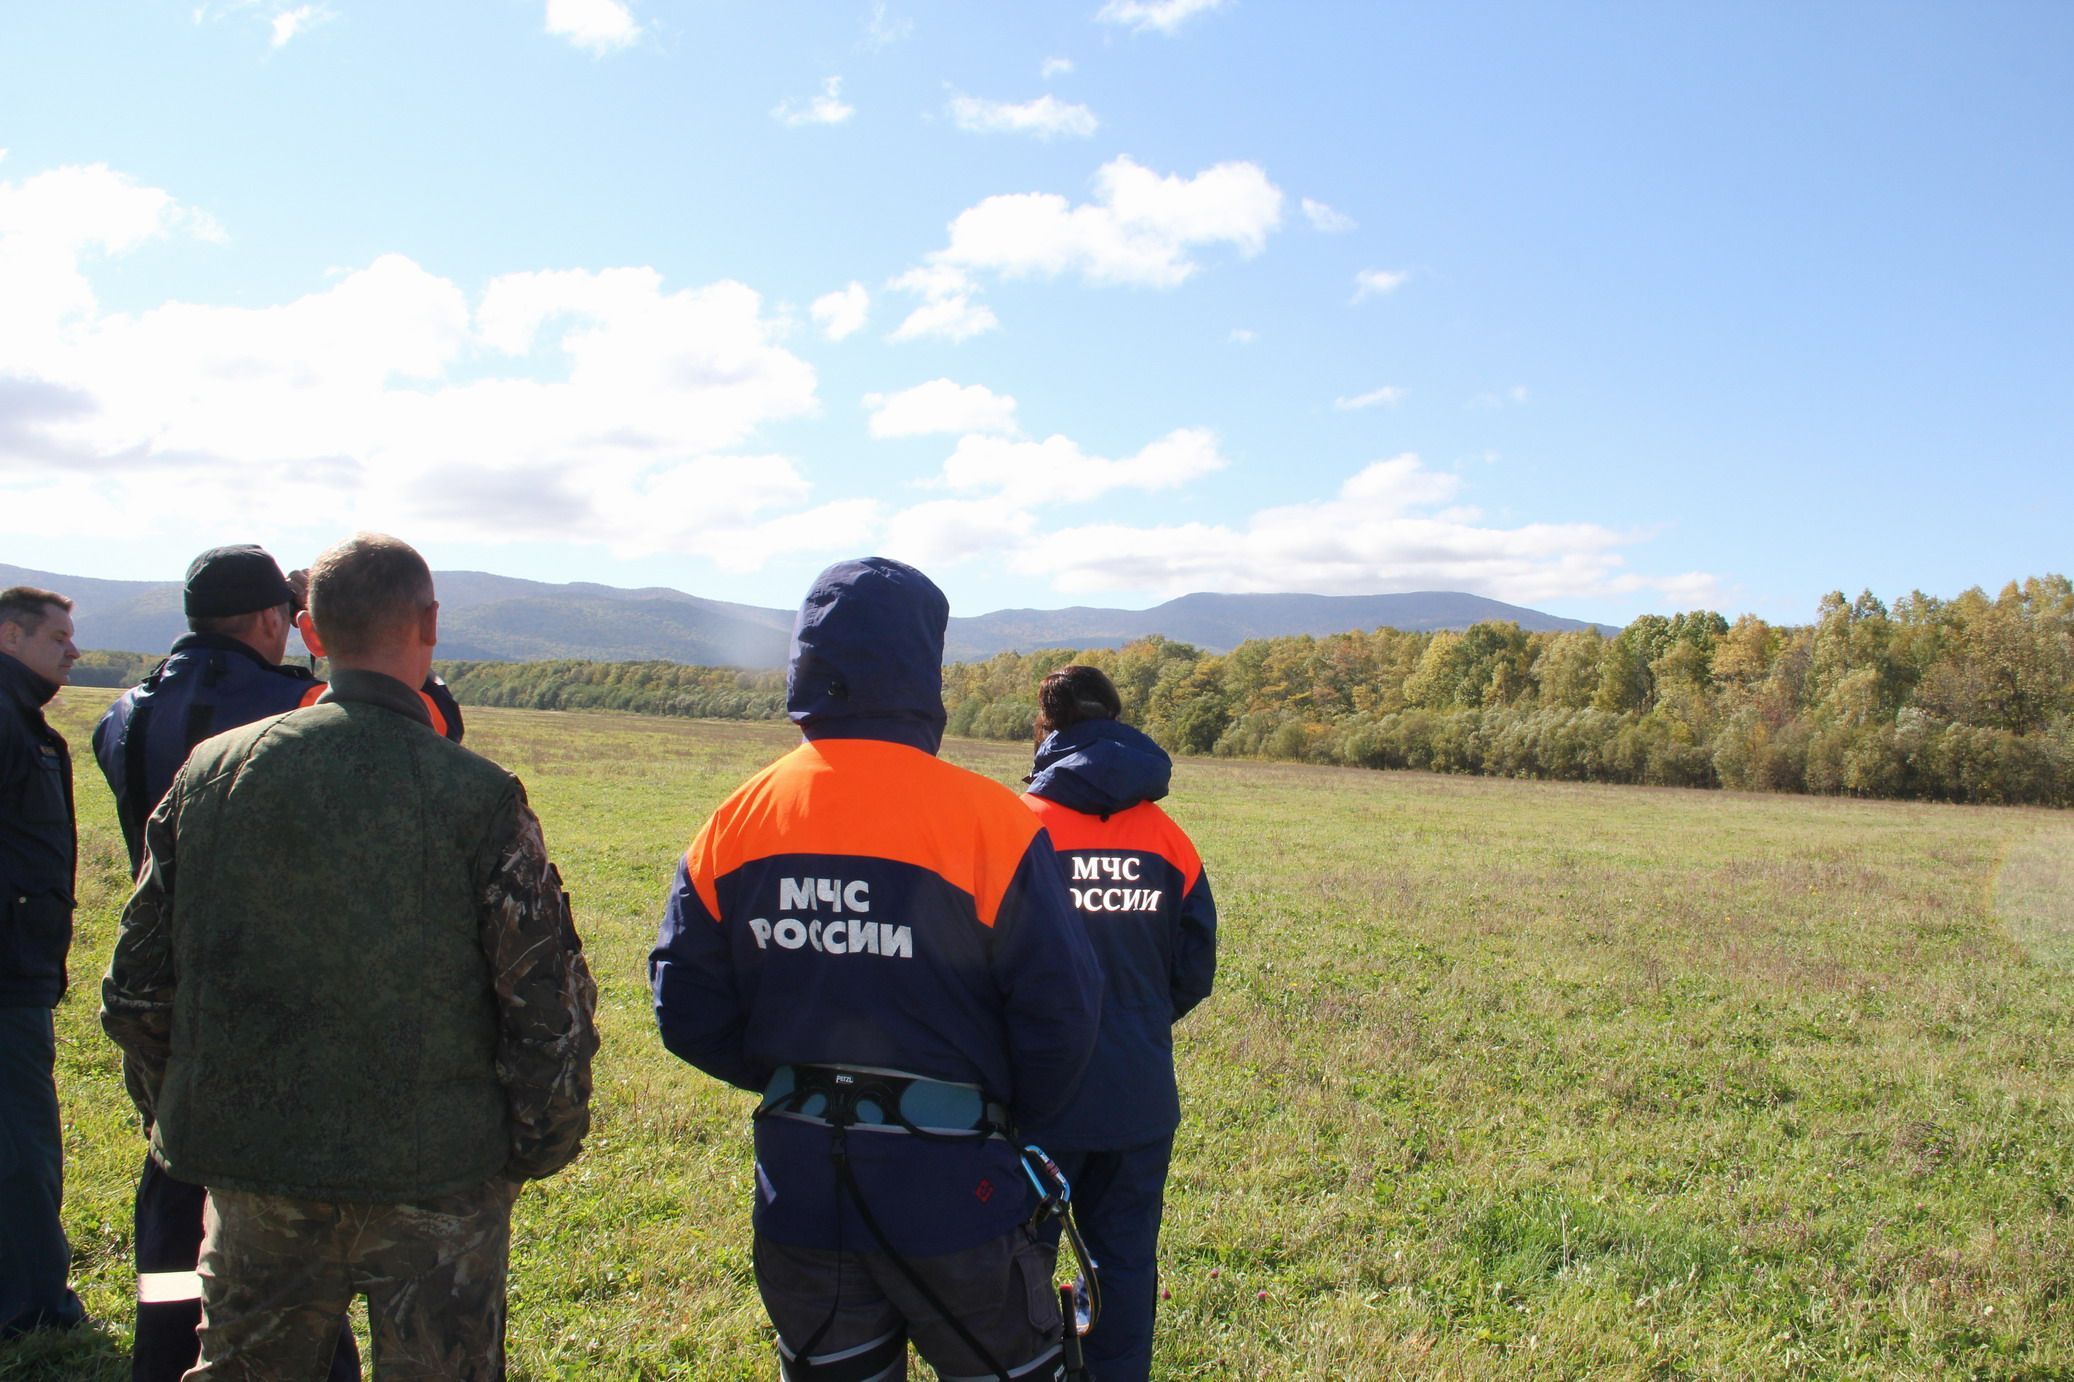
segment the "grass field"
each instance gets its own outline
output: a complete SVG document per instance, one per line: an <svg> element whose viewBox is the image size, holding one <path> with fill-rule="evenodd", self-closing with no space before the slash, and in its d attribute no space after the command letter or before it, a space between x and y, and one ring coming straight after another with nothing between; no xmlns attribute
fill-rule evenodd
<svg viewBox="0 0 2074 1382"><path fill-rule="evenodd" d="M1168 806L1201 846L1224 918L1217 992L1177 1034L1185 1110L1162 1247L1167 1286L1156 1371L1162 1377L2074 1377L2074 1024L2074 820L2053 812L1577 786L1189 759ZM516 1378L771 1378L776 1369L748 1267L748 1100L669 1058L653 1034L643 963L676 854L723 792L792 742L785 727L471 709L468 742L523 776L568 880L602 993L594 1135L578 1164L519 1203L509 1339ZM0 1352L0 1377L127 1378L129 1199L142 1145L94 1009L127 880L111 806L84 746L105 692L75 690L54 707L80 758L81 898L71 992L58 1014L75 1276L96 1323L86 1334ZM955 741L947 756L1007 783L1027 770L1015 746Z"/></svg>

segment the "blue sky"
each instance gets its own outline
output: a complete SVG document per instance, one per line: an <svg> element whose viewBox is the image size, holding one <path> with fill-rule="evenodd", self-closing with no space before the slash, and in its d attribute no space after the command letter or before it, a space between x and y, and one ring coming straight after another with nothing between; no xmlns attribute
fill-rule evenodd
<svg viewBox="0 0 2074 1382"><path fill-rule="evenodd" d="M0 560L85 576L172 579L203 545L258 539L295 564L354 527L397 532L441 567L644 586L787 607L826 561L877 550L922 564L966 615L1006 606L1143 605L1190 590L1368 592L1456 588L1608 623L1699 605L1804 623L1824 590L1943 593L2068 568L2074 381L2074 8L2061 4L1411 5L1129 0L1017 5L623 0L23 1L0 14Z"/></svg>

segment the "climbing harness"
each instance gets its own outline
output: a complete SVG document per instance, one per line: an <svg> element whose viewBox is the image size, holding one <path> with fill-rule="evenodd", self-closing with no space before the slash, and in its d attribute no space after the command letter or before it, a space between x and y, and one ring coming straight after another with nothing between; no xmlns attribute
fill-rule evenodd
<svg viewBox="0 0 2074 1382"><path fill-rule="evenodd" d="M753 1116L790 1118L827 1125L838 1184L882 1254L1000 1382L1016 1382L1012 1374L949 1309L905 1257L895 1250L866 1202L850 1163L847 1140L852 1131L902 1133L944 1142L1007 1137L1011 1126L1006 1109L973 1085L942 1081L881 1068L826 1065L780 1066ZM1075 1283L1061 1286L1062 1344L1067 1382L1079 1382L1086 1377L1079 1341L1099 1313L1099 1288L1094 1264L1072 1216L1069 1183L1055 1162L1036 1145L1022 1146L1019 1158L1039 1202L1021 1228L1032 1235L1051 1217L1058 1217L1080 1267L1088 1303L1087 1323L1079 1323ZM834 1310L805 1343L791 1352L789 1374L802 1379L812 1375L811 1354L836 1317Z"/></svg>

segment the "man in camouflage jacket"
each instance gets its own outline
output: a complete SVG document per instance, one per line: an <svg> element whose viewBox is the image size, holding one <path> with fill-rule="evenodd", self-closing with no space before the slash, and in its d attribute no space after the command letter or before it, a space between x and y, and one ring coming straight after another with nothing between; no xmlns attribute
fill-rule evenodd
<svg viewBox="0 0 2074 1382"><path fill-rule="evenodd" d="M557 875L517 779L433 731L419 694L437 634L431 576L419 555L396 539L362 535L325 554L312 569L305 639L332 656L333 683L317 704L215 737L195 750L145 828L146 859L103 988L103 1025L125 1051L125 1073L159 1161L176 1178L208 1186L200 1363L188 1377L321 1377L336 1341L336 1321L355 1293L367 1295L376 1374L501 1377L510 1210L520 1182L550 1175L573 1158L587 1129L595 992Z"/></svg>

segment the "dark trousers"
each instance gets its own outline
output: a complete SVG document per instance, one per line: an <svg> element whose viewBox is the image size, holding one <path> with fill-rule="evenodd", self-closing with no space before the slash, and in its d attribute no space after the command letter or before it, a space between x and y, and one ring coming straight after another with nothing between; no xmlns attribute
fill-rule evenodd
<svg viewBox="0 0 2074 1382"><path fill-rule="evenodd" d="M54 1081L55 1047L53 1016L48 1007L0 1006L0 1339L42 1327L69 1327L84 1318L83 1308L68 1284L70 1253L60 1216L62 1193L62 1131Z"/></svg>
<svg viewBox="0 0 2074 1382"><path fill-rule="evenodd" d="M136 1192L134 1222L138 1291L132 1382L176 1382L197 1361L199 1345L197 1329L201 1319L201 1284L196 1270L202 1249L206 1190L172 1178L147 1154ZM350 1326L341 1319L328 1382L358 1382L361 1360Z"/></svg>
<svg viewBox="0 0 2074 1382"><path fill-rule="evenodd" d="M883 1254L793 1247L756 1235L752 1259L758 1288L777 1334L782 1378L819 1382L900 1382L905 1379L909 1339L943 1380L994 1379L997 1366L1018 1382L1054 1382L1060 1375L1061 1340L1057 1300L1051 1286L1052 1251L1019 1228L1008 1235L955 1253L905 1259L908 1267L986 1352L981 1356L904 1272Z"/></svg>
<svg viewBox="0 0 2074 1382"><path fill-rule="evenodd" d="M1099 1319L1084 1340L1084 1357L1094 1382L1144 1382L1149 1377L1158 1291L1157 1244L1172 1146L1172 1136L1153 1143L1117 1150L1054 1151L1053 1156L1071 1184L1074 1215L1097 1266L1102 1299Z"/></svg>

